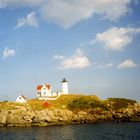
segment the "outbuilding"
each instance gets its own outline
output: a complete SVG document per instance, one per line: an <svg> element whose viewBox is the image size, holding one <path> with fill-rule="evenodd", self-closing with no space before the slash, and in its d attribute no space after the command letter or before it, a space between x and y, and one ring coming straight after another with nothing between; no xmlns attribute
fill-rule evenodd
<svg viewBox="0 0 140 140"><path fill-rule="evenodd" d="M16 102L23 103L27 103L27 98L25 96L21 95L20 94L16 100Z"/></svg>

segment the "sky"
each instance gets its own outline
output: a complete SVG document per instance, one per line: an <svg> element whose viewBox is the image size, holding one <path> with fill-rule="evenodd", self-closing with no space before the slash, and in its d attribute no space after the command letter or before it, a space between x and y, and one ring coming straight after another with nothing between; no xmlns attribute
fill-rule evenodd
<svg viewBox="0 0 140 140"><path fill-rule="evenodd" d="M140 9L140 0L58 0L0 0L0 100L5 100L14 101L20 93L28 98L28 99L36 97L37 93L36 89L37 85L50 83L53 91L61 91L61 82L64 77L68 80L70 93L91 95L95 94L102 99L110 97L131 98L140 101Z"/></svg>

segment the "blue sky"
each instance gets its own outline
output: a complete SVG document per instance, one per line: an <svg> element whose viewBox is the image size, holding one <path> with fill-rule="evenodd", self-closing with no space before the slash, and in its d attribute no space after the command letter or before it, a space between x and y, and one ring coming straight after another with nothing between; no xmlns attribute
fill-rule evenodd
<svg viewBox="0 0 140 140"><path fill-rule="evenodd" d="M1 100L15 100L18 95L22 94L30 98L36 97L36 86L39 84L51 83L53 91L61 90L61 80L65 77L69 82L69 89L70 93L76 93L95 94L103 99L109 97L122 97L140 100L140 50L140 2L136 0L68 0L21 0L0 0L0 94Z"/></svg>

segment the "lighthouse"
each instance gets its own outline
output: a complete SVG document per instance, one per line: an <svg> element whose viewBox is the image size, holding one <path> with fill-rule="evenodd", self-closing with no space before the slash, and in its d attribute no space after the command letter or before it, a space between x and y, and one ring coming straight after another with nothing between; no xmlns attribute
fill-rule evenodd
<svg viewBox="0 0 140 140"><path fill-rule="evenodd" d="M62 94L68 94L68 81L64 78L61 83L62 83Z"/></svg>

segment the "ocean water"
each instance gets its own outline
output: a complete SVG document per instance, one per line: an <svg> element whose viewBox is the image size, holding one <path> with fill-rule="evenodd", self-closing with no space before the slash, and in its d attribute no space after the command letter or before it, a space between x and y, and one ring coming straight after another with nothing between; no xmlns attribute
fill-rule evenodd
<svg viewBox="0 0 140 140"><path fill-rule="evenodd" d="M133 123L128 122L122 123L110 122L110 123L90 124L83 124L75 125L61 126L41 127L8 127L0 128L0 140L140 140L140 123Z"/></svg>

